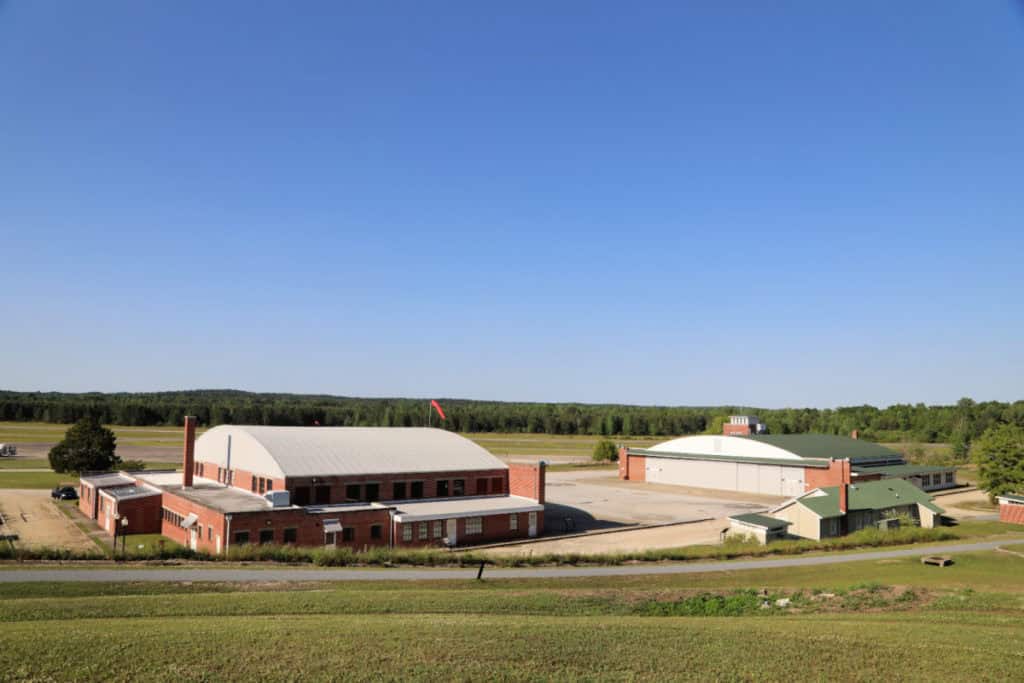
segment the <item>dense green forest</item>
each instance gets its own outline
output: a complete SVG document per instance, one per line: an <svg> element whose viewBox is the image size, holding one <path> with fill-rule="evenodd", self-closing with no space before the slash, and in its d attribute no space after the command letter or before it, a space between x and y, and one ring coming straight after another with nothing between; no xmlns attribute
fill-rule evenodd
<svg viewBox="0 0 1024 683"><path fill-rule="evenodd" d="M433 425L464 432L512 432L607 435L676 435L719 431L723 416L735 413L753 413L760 417L774 434L812 432L845 434L857 428L864 438L885 441L907 440L952 443L956 452L995 423L1011 423L1024 426L1024 400L1012 403L960 401L955 405L935 406L900 404L884 408L861 406L826 409L802 408L768 409L741 406L683 407L561 403L525 403L440 399L449 419L441 423L436 414L431 417ZM0 392L0 420L70 423L88 414L108 424L144 426L182 424L182 415L195 414L204 426L226 423L247 424L350 426L419 426L427 423L429 402L425 399L375 399L314 395L252 393L229 390L200 390L177 392L88 394Z"/></svg>

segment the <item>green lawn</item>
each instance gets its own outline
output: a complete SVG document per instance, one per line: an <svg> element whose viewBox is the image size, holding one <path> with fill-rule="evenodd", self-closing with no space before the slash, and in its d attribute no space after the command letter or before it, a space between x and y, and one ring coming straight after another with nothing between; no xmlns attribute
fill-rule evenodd
<svg viewBox="0 0 1024 683"><path fill-rule="evenodd" d="M48 460L44 458L17 458L13 459L3 458L0 461L0 472L6 470L19 469L50 470L50 465ZM157 461L144 461L145 468L155 470L176 469L180 467L180 463Z"/></svg>
<svg viewBox="0 0 1024 683"><path fill-rule="evenodd" d="M24 422L0 422L0 443L22 444L27 443L55 443L61 440L67 430L72 425L67 424ZM179 446L182 441L182 428L169 426L151 427L107 426L114 431L119 445L158 446ZM199 428L197 434L203 433L204 428Z"/></svg>
<svg viewBox="0 0 1024 683"><path fill-rule="evenodd" d="M80 478L74 474L61 474L46 470L41 470L37 472L15 472L0 470L0 489L50 489L62 484L77 486Z"/></svg>
<svg viewBox="0 0 1024 683"><path fill-rule="evenodd" d="M344 584L0 584L0 670L5 680L236 680L248 678L294 680L681 680L1011 680L1019 677L1024 631L1024 558L994 552L958 556L953 566L939 569L908 560L717 574L612 578ZM768 609L760 608L765 599L754 590L768 587ZM789 597L791 606L775 607L775 599Z"/></svg>

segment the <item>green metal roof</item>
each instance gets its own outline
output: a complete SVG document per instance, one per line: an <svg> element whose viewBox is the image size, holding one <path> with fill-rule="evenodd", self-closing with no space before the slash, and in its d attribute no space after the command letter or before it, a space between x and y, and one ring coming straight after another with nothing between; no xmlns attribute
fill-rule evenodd
<svg viewBox="0 0 1024 683"><path fill-rule="evenodd" d="M728 518L739 521L747 524L771 530L784 528L791 523L788 521L754 513L747 513L743 514L733 515Z"/></svg>
<svg viewBox="0 0 1024 683"><path fill-rule="evenodd" d="M1005 499L1010 501L1024 503L1024 495L1008 494L1003 494L996 497L998 498Z"/></svg>
<svg viewBox="0 0 1024 683"><path fill-rule="evenodd" d="M830 459L850 459L853 464L860 462L894 460L902 461L903 457L900 453L871 442L842 436L823 434L787 434L781 435L763 434L740 437L759 441L782 449L804 458Z"/></svg>
<svg viewBox="0 0 1024 683"><path fill-rule="evenodd" d="M862 466L853 467L853 472L864 474L879 474L890 477L899 477L912 476L916 474L930 474L948 472L957 468L954 466L934 466L906 464L904 465Z"/></svg>
<svg viewBox="0 0 1024 683"><path fill-rule="evenodd" d="M885 480L864 482L850 485L848 489L848 510L879 510L919 503L939 515L945 511L933 503L931 496L912 484L901 479L887 479ZM839 507L839 486L820 488L824 494L808 494L799 498L798 502L823 518L842 517Z"/></svg>

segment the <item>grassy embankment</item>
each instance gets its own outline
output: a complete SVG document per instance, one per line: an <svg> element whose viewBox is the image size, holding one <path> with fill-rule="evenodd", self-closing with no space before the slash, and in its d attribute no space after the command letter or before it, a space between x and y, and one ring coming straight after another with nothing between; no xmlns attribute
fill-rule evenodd
<svg viewBox="0 0 1024 683"><path fill-rule="evenodd" d="M435 680L638 679L878 680L884 678L927 680L1010 680L1019 677L1024 618L1024 557L990 552L959 555L954 566L941 569L906 560L684 576L348 584L20 584L0 585L0 621L4 635L0 666L8 680L105 680L172 679L235 680L249 677L293 680L350 679L369 680L423 678Z"/></svg>
<svg viewBox="0 0 1024 683"><path fill-rule="evenodd" d="M482 562L497 566L617 565L634 562L675 562L725 560L863 550L874 548L918 545L932 543L989 539L1024 540L1019 526L987 521L969 521L952 528L924 529L911 527L888 531L865 529L847 536L820 541L804 540L777 541L765 546L732 539L721 545L699 545L619 553L590 554L576 553L532 553L527 545L521 555L489 555L486 550L453 552L443 549L398 549L374 548L364 552L355 552L348 548L335 549L264 545L233 546L227 555L217 556L193 551L168 541L161 552L156 546L157 535L138 542L129 536L127 552L115 554L117 558L137 561L179 559L216 563L235 562L279 562L293 564L323 566L475 566ZM0 545L0 560L32 561L39 560L88 560L105 559L94 552L82 553L60 548L14 548Z"/></svg>

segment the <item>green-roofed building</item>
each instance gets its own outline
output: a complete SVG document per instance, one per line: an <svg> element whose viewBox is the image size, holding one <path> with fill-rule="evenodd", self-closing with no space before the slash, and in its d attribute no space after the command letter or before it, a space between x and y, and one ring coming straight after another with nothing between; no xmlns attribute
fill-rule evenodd
<svg viewBox="0 0 1024 683"><path fill-rule="evenodd" d="M929 529L939 524L944 511L936 505L931 497L915 485L901 479L884 479L843 485L822 487L795 498L771 510L770 516L789 521L788 534L817 540L844 535L868 527L890 527L907 521Z"/></svg>

